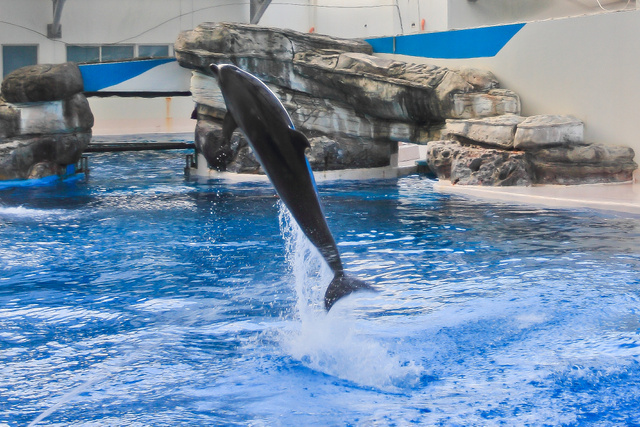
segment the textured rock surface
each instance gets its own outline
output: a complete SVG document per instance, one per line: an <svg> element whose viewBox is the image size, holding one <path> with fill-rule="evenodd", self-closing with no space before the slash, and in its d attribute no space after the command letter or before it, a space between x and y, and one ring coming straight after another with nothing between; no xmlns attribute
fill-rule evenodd
<svg viewBox="0 0 640 427"><path fill-rule="evenodd" d="M319 51L329 51L340 52L345 51L371 54L372 47L364 41L348 39L339 39L321 35L304 33L289 30L234 23L202 23L192 30L183 32L178 36L174 49L177 60L184 67L198 70L209 74L209 63L233 63L267 82L287 87L291 86L290 78L292 74L294 57L298 52Z"/></svg>
<svg viewBox="0 0 640 427"><path fill-rule="evenodd" d="M314 132L320 132L326 134L337 134L365 140L411 141L418 143L426 143L431 139L429 129L414 123L399 121L383 120L360 112L348 104L312 96L308 94L291 90L270 84L269 86L280 99L292 118L298 129L305 133ZM198 105L198 113L222 119L226 111L223 98L215 79L196 71L192 78L191 88L193 98Z"/></svg>
<svg viewBox="0 0 640 427"><path fill-rule="evenodd" d="M470 120L448 120L444 132L447 136L460 137L463 141L470 140L481 145L487 145L505 149L512 149L514 145L514 139L517 127L525 118L515 115L504 115L487 118Z"/></svg>
<svg viewBox="0 0 640 427"><path fill-rule="evenodd" d="M427 164L429 168L438 178L442 179L449 180L451 176L451 166L453 161L454 155L458 153L459 149L461 148L461 144L452 140L440 140L438 141L432 141L427 144Z"/></svg>
<svg viewBox="0 0 640 427"><path fill-rule="evenodd" d="M496 77L490 72L471 68L455 70L431 65L409 63L373 56L368 43L243 24L207 23L180 35L175 45L176 56L181 65L194 70L191 87L199 121L196 131L196 142L212 167L246 171L255 170L256 165L246 141L234 138L225 148L220 140L220 124L225 112L224 100L208 68L209 63L232 63L262 79L280 99L291 116L296 127L308 136L312 146L308 153L313 167L320 170L388 165L398 142L428 143L428 165L439 176L461 184L484 185L530 185L536 183L610 182L629 179L634 168L633 152L611 147L586 144L583 139L584 123L571 116L545 115L524 118L520 116L521 107L518 95L508 89L500 89Z"/></svg>
<svg viewBox="0 0 640 427"><path fill-rule="evenodd" d="M409 121L422 124L455 116L453 94L473 91L473 86L458 74L445 68L427 65L410 64L382 59L373 56L349 53L324 53L309 52L297 54L294 60L295 75L291 78L293 89L346 103L367 114L384 119Z"/></svg>
<svg viewBox="0 0 640 427"><path fill-rule="evenodd" d="M489 72L475 69L455 70L429 65L413 64L371 56L371 46L363 41L339 39L284 30L240 24L218 23L204 23L192 31L182 32L175 44L176 57L182 66L196 70L192 79L192 94L197 104L198 118L222 118L225 110L224 101L208 68L209 63L232 63L262 79L277 94L292 117L296 127L311 138L318 137L317 144L328 144L322 149L314 147L309 156L324 159L315 163L321 167L373 167L381 164L388 165L390 160L380 162L379 153L393 153L399 141L426 143L439 133L446 118L484 117L502 113L520 113L520 100L514 92L497 89L497 79ZM212 167L222 167L212 155L222 149L217 141L213 141L210 148L204 148ZM204 146L205 132L198 131ZM329 153L343 153L341 157ZM314 150L324 153L321 157ZM334 157L341 160L325 160Z"/></svg>
<svg viewBox="0 0 640 427"><path fill-rule="evenodd" d="M370 143L358 138L352 138L336 135L312 135L309 139L311 149L306 153L313 170L337 170L353 168L371 168L388 166L390 157L393 152L391 146L386 143Z"/></svg>
<svg viewBox="0 0 640 427"><path fill-rule="evenodd" d="M60 165L52 161L45 161L38 163L34 164L30 169L27 175L27 179L37 179L42 178L53 175L58 175L63 173L63 167Z"/></svg>
<svg viewBox="0 0 640 427"><path fill-rule="evenodd" d="M530 116L519 124L514 139L514 147L517 149L533 149L545 147L560 146L567 146L584 143L584 125L582 121L576 118L569 116L547 115Z"/></svg>
<svg viewBox="0 0 640 427"><path fill-rule="evenodd" d="M14 105L7 103L0 97L0 139L13 136L17 134L20 124L20 113L18 109Z"/></svg>
<svg viewBox="0 0 640 427"><path fill-rule="evenodd" d="M451 166L451 174L450 179L453 184L468 185L495 186L528 186L534 182L532 169L523 152L519 152L469 147L462 146L454 155Z"/></svg>
<svg viewBox="0 0 640 427"><path fill-rule="evenodd" d="M60 166L75 164L79 159L91 140L91 132L81 133L64 133L44 135L16 139L0 142L0 180L15 179L27 179L35 164L43 162L51 162ZM61 168L56 170L61 172Z"/></svg>
<svg viewBox="0 0 640 427"><path fill-rule="evenodd" d="M638 167L634 160L634 152L630 147L612 146L607 146L599 144L590 144L576 147L557 147L531 151L528 156L535 173L536 183L545 184L565 184L602 183L631 181L633 177L633 171Z"/></svg>
<svg viewBox="0 0 640 427"><path fill-rule="evenodd" d="M463 68L454 70L456 72L477 90L482 91L488 91L499 87L499 83L494 74L487 70L484 70L472 68Z"/></svg>
<svg viewBox="0 0 640 427"><path fill-rule="evenodd" d="M17 110L19 117L19 125L13 135L26 135L59 133L79 131L85 131L92 128L94 122L94 118L87 100L83 93L78 93L66 99L56 101L33 103L24 103L13 106Z"/></svg>
<svg viewBox="0 0 640 427"><path fill-rule="evenodd" d="M353 138L343 135L327 135L317 132L307 134L311 147L306 153L310 164L314 170L337 170L351 168L380 167L388 165L391 154L389 144L383 143L364 143L361 139ZM223 145L222 134L222 120L212 117L205 117L201 115L196 128L195 142L199 152L202 153L211 168L239 173L261 173L259 164L253 155L247 141L239 132L234 132L230 146Z"/></svg>
<svg viewBox="0 0 640 427"><path fill-rule="evenodd" d="M488 117L505 114L520 114L521 106L519 97L515 92L505 89L492 89L485 93L469 92L471 93L453 93L453 107L448 117L462 119L469 119L481 117Z"/></svg>
<svg viewBox="0 0 640 427"><path fill-rule="evenodd" d="M94 118L86 98L81 92L83 88L82 79L78 67L74 64L67 63L58 65L39 65L16 70L3 81L2 88L4 100L0 102L0 180L15 179L40 178L48 175L64 173L67 165L76 163L91 140L91 130Z"/></svg>
<svg viewBox="0 0 640 427"><path fill-rule="evenodd" d="M83 91L83 82L79 67L74 63L53 64L43 64L24 67L14 71L5 77L1 86L1 91L5 100L11 103L37 102L61 100Z"/></svg>
<svg viewBox="0 0 640 427"><path fill-rule="evenodd" d="M510 91L490 90L481 93L459 73L445 68L422 64L412 64L380 58L368 55L349 53L322 53L311 52L297 54L294 60L295 77L291 79L294 89L345 102L372 116L394 120L404 120L422 124L452 118L482 117L486 115L494 115L496 111L519 114L520 110L520 101L516 94Z"/></svg>
<svg viewBox="0 0 640 427"><path fill-rule="evenodd" d="M441 179L451 180L453 184L470 185L500 185L561 184L565 185L621 182L630 181L637 164L633 161L634 153L631 148L593 144L570 147L557 147L527 151L498 150L464 145L454 140L430 141L427 146L427 162L430 169Z"/></svg>
<svg viewBox="0 0 640 427"><path fill-rule="evenodd" d="M499 186L521 186L531 185L534 181L534 176L531 164L526 157L525 153L521 152L481 148L462 145L456 141L447 140L430 142L427 149L427 159L429 168L440 178L450 180L453 184L466 185Z"/></svg>
<svg viewBox="0 0 640 427"><path fill-rule="evenodd" d="M367 53L372 54L372 47L364 41L351 39L340 39L318 34L311 34L278 28L273 28L237 23L221 23L202 23L192 30L181 32L175 44L176 55L179 61L205 71L212 59L219 59L225 57L243 58L256 57L291 62L295 53L300 52L318 50L332 50ZM189 61L194 57L201 57L207 59L201 63Z"/></svg>

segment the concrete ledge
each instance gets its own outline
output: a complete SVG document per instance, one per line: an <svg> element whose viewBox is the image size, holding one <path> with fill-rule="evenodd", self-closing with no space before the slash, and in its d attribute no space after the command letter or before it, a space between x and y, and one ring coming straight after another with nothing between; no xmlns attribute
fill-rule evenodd
<svg viewBox="0 0 640 427"><path fill-rule="evenodd" d="M629 182L625 183L607 184L572 185L567 186L561 185L547 185L524 187L489 187L453 185L448 181L438 181L433 187L438 191L454 194L512 203L517 203L557 208L582 208L629 213L640 216L640 185Z"/></svg>
<svg viewBox="0 0 640 427"><path fill-rule="evenodd" d="M397 166L389 166L376 168L349 169L326 171L314 171L314 177L317 182L344 180L362 180L391 179L409 175L417 172L417 166L414 161L402 162ZM199 153L198 158L198 167L189 169L188 174L190 178L196 181L201 180L205 181L212 179L224 180L234 182L269 182L268 178L263 174L241 174L230 172L221 172L208 168L207 163L203 156Z"/></svg>
<svg viewBox="0 0 640 427"><path fill-rule="evenodd" d="M345 180L349 180L358 181L362 180L393 179L412 174L416 172L416 167L381 167L383 168L352 169L314 172L314 177L317 182L323 182ZM208 169L206 174L197 169L191 169L189 174L190 178L196 181L203 180L220 180L234 182L269 182L268 178L262 174L241 174L230 172L219 172L213 169Z"/></svg>

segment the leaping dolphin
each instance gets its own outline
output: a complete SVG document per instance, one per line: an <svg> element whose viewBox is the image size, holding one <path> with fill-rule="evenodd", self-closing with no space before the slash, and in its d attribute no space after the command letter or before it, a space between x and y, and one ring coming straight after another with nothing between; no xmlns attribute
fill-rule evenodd
<svg viewBox="0 0 640 427"><path fill-rule="evenodd" d="M295 129L290 117L277 97L263 82L249 73L229 64L217 65L211 63L210 68L217 78L227 109L223 124L223 140L228 143L234 130L239 127L250 144L256 157L284 203L306 236L318 250L335 275L326 291L324 299L325 308L328 312L337 300L358 290L374 290L370 285L356 278L345 275L338 249L326 221L317 192L315 181L308 161L304 153L310 145L305 135Z"/></svg>

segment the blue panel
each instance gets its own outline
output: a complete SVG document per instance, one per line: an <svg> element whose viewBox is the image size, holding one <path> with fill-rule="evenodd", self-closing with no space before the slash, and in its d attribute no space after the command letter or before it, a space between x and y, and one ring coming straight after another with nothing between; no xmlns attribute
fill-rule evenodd
<svg viewBox="0 0 640 427"><path fill-rule="evenodd" d="M0 190L12 188L29 187L41 186L50 185L57 183L61 178L57 175L52 175L46 177L35 179L24 179L8 180L0 181Z"/></svg>
<svg viewBox="0 0 640 427"><path fill-rule="evenodd" d="M13 188L32 187L47 186L56 184L60 182L71 182L85 177L85 173L76 173L76 168L75 164L66 165L65 174L63 175L52 175L40 178L28 179L0 180L0 190Z"/></svg>
<svg viewBox="0 0 640 427"><path fill-rule="evenodd" d="M130 61L79 65L84 81L84 92L96 92L108 87L121 83L137 76L159 65L176 60L173 58L158 59L137 61Z"/></svg>
<svg viewBox="0 0 640 427"><path fill-rule="evenodd" d="M431 33L373 39L366 40L373 46L375 53L392 53L431 58L454 59L463 59L495 56L525 24L513 24L509 25Z"/></svg>

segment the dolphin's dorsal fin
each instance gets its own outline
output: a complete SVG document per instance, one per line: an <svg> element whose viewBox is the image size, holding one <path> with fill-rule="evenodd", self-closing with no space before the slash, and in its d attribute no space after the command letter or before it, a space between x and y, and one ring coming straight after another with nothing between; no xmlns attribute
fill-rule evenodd
<svg viewBox="0 0 640 427"><path fill-rule="evenodd" d="M293 145L303 153L308 148L310 148L310 144L306 136L301 132L294 129L289 129L290 138Z"/></svg>
<svg viewBox="0 0 640 427"><path fill-rule="evenodd" d="M227 112L223 120L223 141L228 143L231 139L231 137L234 131L238 126L234 118L229 111Z"/></svg>

